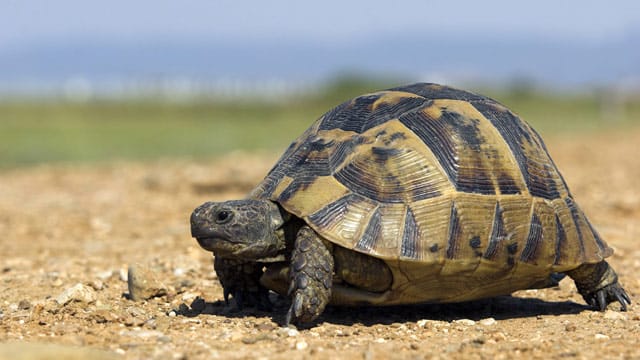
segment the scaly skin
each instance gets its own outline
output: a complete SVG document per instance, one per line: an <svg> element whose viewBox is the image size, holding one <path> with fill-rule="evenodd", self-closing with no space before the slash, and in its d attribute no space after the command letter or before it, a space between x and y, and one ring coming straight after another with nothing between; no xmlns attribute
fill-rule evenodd
<svg viewBox="0 0 640 360"><path fill-rule="evenodd" d="M231 259L227 259L220 257L214 257L214 269L223 288L225 302L229 304L229 295L233 295L237 307L240 311L244 306L255 306L259 309L264 310L271 310L272 306L268 296L269 290L262 286L259 281L263 273L263 267L260 263Z"/></svg>
<svg viewBox="0 0 640 360"><path fill-rule="evenodd" d="M622 287L618 282L618 276L605 260L595 264L585 264L567 273L575 282L578 291L588 304L602 311L604 311L609 303L616 301L620 303L622 311L626 311L627 305L631 304L630 298Z"/></svg>
<svg viewBox="0 0 640 360"><path fill-rule="evenodd" d="M292 304L286 316L286 324L294 323L299 324L313 321L322 313L325 307L330 302L334 265L334 261L329 244L324 242L309 226L303 226L297 234L291 260L289 294L292 298Z"/></svg>

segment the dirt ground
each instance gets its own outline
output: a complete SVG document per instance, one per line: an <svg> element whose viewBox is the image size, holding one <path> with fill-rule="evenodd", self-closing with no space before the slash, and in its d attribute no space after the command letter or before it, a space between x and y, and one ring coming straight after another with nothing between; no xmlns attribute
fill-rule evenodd
<svg viewBox="0 0 640 360"><path fill-rule="evenodd" d="M619 305L611 305L605 313L588 310L569 278L553 289L520 291L512 296L462 304L377 308L328 308L314 327L304 329L282 328L288 303L274 296L275 310L271 313L248 309L239 312L223 306L222 290L212 269L211 255L200 248L190 236L188 218L193 208L205 201L241 197L264 176L278 155L232 155L207 162L167 161L76 166L51 165L0 172L0 358L36 358L43 353L66 358L178 359L343 358L355 359L424 358L506 359L517 358L640 358L640 249L636 239L640 238L640 129L630 131L547 139L548 147L580 205L615 252L610 260L633 302L628 312L619 312ZM127 270L132 263L157 275L167 294L139 302L128 299Z"/></svg>

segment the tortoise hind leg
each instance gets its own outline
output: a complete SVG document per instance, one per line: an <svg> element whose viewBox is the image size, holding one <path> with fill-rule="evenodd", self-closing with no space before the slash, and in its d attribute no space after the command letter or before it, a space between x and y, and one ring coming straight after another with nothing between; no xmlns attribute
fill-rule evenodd
<svg viewBox="0 0 640 360"><path fill-rule="evenodd" d="M297 233L291 259L289 296L292 296L292 304L286 316L286 324L310 322L314 320L321 314L331 298L332 282L334 266L334 260L330 250L330 244L326 244L309 226L303 226Z"/></svg>
<svg viewBox="0 0 640 360"><path fill-rule="evenodd" d="M567 272L567 275L573 279L579 292L588 304L599 309L600 311L604 311L606 307L609 303L617 301L620 303L622 311L626 311L627 307L631 302L629 297L618 281L617 275L611 266L605 260L595 264L584 264L573 270Z"/></svg>

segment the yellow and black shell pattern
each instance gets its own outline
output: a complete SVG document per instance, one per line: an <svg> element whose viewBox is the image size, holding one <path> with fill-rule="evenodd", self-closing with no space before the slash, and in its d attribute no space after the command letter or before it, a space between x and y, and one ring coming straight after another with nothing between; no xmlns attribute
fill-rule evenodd
<svg viewBox="0 0 640 360"><path fill-rule="evenodd" d="M302 219L324 238L340 246L397 264L408 262L438 266L438 274L480 271L484 268L510 272L520 265L521 269L544 268L547 273L567 271L585 263L597 263L612 253L575 202L539 135L525 122L499 103L486 97L436 84L419 83L360 96L344 103L329 111L293 142L271 171L252 193L252 197L270 199L280 204L285 210Z"/></svg>

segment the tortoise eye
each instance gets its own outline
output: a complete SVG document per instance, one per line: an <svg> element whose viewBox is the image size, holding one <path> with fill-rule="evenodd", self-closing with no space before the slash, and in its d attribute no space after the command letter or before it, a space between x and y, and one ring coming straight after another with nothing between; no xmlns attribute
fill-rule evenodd
<svg viewBox="0 0 640 360"><path fill-rule="evenodd" d="M216 222L220 224L225 223L231 220L233 216L233 212L226 210L220 210L216 215Z"/></svg>

